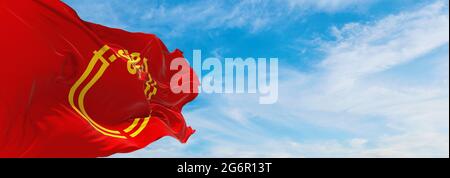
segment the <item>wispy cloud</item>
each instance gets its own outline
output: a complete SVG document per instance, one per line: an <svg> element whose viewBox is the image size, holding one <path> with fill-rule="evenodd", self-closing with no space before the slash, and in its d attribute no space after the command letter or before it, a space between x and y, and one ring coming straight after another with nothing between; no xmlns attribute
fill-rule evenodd
<svg viewBox="0 0 450 178"><path fill-rule="evenodd" d="M448 157L449 140L448 133L449 117L448 70L448 5L442 1L414 10L388 16L382 19L364 24L349 23L340 28L333 28L332 32L336 35L337 40L324 42L326 56L315 73L302 73L295 71L283 70L281 74L285 78L280 84L280 99L278 104L269 106L257 105L256 99L249 95L241 96L232 95L212 96L208 99L211 104L200 110L192 111L187 114L194 126L200 131L189 149L184 148L164 155L172 156L233 157L370 157ZM413 69L387 75L389 70L416 65L420 63L421 74L431 73L425 82L412 84L408 82L418 76ZM140 152L148 156L154 155L151 147ZM306 134L318 134L311 139ZM319 136L322 132L335 131L324 135ZM279 132L294 132L287 135ZM194 154L188 151L198 149ZM203 149L200 143L207 144Z"/></svg>
<svg viewBox="0 0 450 178"><path fill-rule="evenodd" d="M431 50L448 43L449 36L449 32L448 6L442 1L421 9L413 13L406 13L390 16L379 21L368 24L350 23L339 29L334 27L333 32L338 40L336 44L332 44L324 49L330 55L322 63L322 67L326 68L335 83L335 87L350 84L356 80L369 74L383 71L400 64L416 59L422 55L429 53Z"/></svg>
<svg viewBox="0 0 450 178"><path fill-rule="evenodd" d="M285 90L292 99L281 103L291 111L298 109L297 118L307 119L317 124L329 127L336 127L351 131L357 135L366 139L372 146L359 151L352 155L379 156L448 156L449 91L448 78L448 49L449 30L448 3L441 1L437 2L419 9L389 16L378 21L365 24L350 23L339 29L333 28L338 40L325 43L326 57L320 65L317 73L305 75L301 79L308 78L306 84L287 84ZM390 75L385 75L390 70L397 71L400 66L410 67L420 62L420 70L407 70ZM409 81L416 81L419 75L428 75L426 81L412 85ZM379 128L369 128L379 124ZM441 71L435 74L434 70Z"/></svg>
<svg viewBox="0 0 450 178"><path fill-rule="evenodd" d="M173 7L167 6L163 4L151 10L142 17L145 20L153 21L158 24L170 25L173 29L172 32L183 32L189 28L196 29L213 29L246 28L253 32L263 31L275 24L282 25L289 19L294 20L302 16L310 13L327 12L334 12L361 5L366 5L373 1L364 1L352 0L336 1L324 0L318 1L290 0L286 1L282 0L257 0L239 1L236 3L232 3L225 1L211 1L197 1L193 3L187 3Z"/></svg>
<svg viewBox="0 0 450 178"><path fill-rule="evenodd" d="M287 0L287 6L291 9L295 9L310 10L316 11L329 12L331 13L344 10L348 10L350 8L360 8L367 5L375 2L377 0L317 0L313 1L307 0ZM286 1L278 1L281 2L286 2Z"/></svg>
<svg viewBox="0 0 450 178"><path fill-rule="evenodd" d="M83 0L74 2L69 1L75 8L80 10L83 18L92 21L115 27L125 27L146 26L144 27L168 36L179 35L187 30L236 29L247 29L252 33L264 31L277 26L281 26L288 21L295 20L304 15L314 13L324 12L331 13L336 12L354 7L358 7L372 3L374 0L367 0L363 1L357 0L322 0L318 1L298 0L256 0L234 1L217 1L213 0L197 1L191 1L179 4L168 3L164 1L153 2L137 1L108 1L98 2L94 4L90 1ZM126 9L122 7L126 4Z"/></svg>
<svg viewBox="0 0 450 178"><path fill-rule="evenodd" d="M423 3L421 7L407 10L365 22L346 23L342 25L330 25L329 32L335 39L319 39L313 44L321 44L319 48L324 56L311 72L301 72L292 68L280 68L280 94L278 103L274 105L258 105L256 95L212 95L202 94L200 99L205 103L201 107L184 112L188 121L197 131L187 145L182 145L169 138L165 138L136 153L115 156L138 157L322 157L449 157L449 62L448 58L449 32L448 2L441 0ZM86 7L92 1L77 1L79 9L90 12L81 12L86 19L109 25L145 29L151 32L160 32L170 36L179 35L188 31L200 31L188 35L196 35L220 29L241 29L250 33L261 33L302 18L311 13L335 13L351 11L377 1L339 0L327 0L309 1L305 0L267 1L256 0L227 2L207 0L170 4L165 1L152 2L130 1L127 12L117 11L125 1L103 1L98 8L102 9L107 8L111 9L110 18L103 19L102 14ZM211 54L215 56L225 56L219 50ZM297 59L282 59L292 63ZM227 50L234 46L225 46Z"/></svg>

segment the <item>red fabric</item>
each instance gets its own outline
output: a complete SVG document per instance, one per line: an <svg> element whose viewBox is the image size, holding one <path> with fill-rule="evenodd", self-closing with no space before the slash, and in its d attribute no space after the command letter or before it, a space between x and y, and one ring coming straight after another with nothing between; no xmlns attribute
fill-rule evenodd
<svg viewBox="0 0 450 178"><path fill-rule="evenodd" d="M0 157L95 157L108 156L112 154L129 152L142 148L164 136L171 136L185 143L194 130L187 126L181 112L183 106L196 97L197 93L186 93L174 94L169 87L170 78L178 71L170 70L170 61L183 55L179 50L170 53L162 42L155 35L140 33L132 33L82 21L70 7L57 0L30 1L0 0L0 40L1 59L0 72ZM198 87L198 80L191 68L191 88ZM99 52L102 48L106 49L104 54L94 55L95 50ZM136 69L135 75L127 69ZM136 61L138 52L140 61ZM134 59L136 63L128 63ZM143 58L147 59L146 65ZM135 127L131 127L135 121ZM155 94L151 93L156 89Z"/></svg>

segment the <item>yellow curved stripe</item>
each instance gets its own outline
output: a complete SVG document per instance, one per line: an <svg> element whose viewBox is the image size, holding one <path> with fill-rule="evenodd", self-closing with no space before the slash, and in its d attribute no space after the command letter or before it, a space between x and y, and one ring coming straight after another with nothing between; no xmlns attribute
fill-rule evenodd
<svg viewBox="0 0 450 178"><path fill-rule="evenodd" d="M94 76L86 85L81 91L78 99L78 103L80 110L86 117L89 121L90 121L97 127L104 131L116 134L120 134L120 132L116 130L112 130L105 128L102 126L98 124L93 120L92 120L85 110L84 103L84 98L86 94L93 85L102 75L109 65L108 63L104 63L99 70Z"/></svg>
<svg viewBox="0 0 450 178"><path fill-rule="evenodd" d="M124 128L124 132L128 133L129 132L135 128L140 120L140 118L136 118L130 126L125 129Z"/></svg>
<svg viewBox="0 0 450 178"><path fill-rule="evenodd" d="M141 125L140 126L135 132L130 135L131 137L135 137L136 136L145 128L148 123L150 116L146 118L145 118Z"/></svg>
<svg viewBox="0 0 450 178"><path fill-rule="evenodd" d="M102 76L106 70L109 66L109 62L104 59L103 54L110 49L108 45L104 45L99 51L95 51L93 56L86 69L82 75L74 84L71 88L68 96L69 102L73 109L80 115L95 129L99 132L105 135L117 138L125 139L128 137L122 136L120 131L115 130L111 130L101 126L92 119L87 113L84 106L84 102L85 96L89 90ZM76 92L84 81L89 77L95 66L100 60L102 64L100 68L94 76L83 88L78 96L78 107L75 106L74 97ZM148 123L150 116L144 119L144 120L136 131L130 135L132 138L136 136L143 131ZM126 133L130 132L139 124L140 118L136 118L130 126L123 130ZM152 80L150 74L149 75L150 80L149 82L151 86L155 86L156 82ZM115 56L111 56L109 59L112 63L115 60ZM145 68L148 72L148 67L146 61L144 61ZM152 93L156 93L156 87ZM148 86L147 93L150 88Z"/></svg>
<svg viewBox="0 0 450 178"><path fill-rule="evenodd" d="M69 103L76 112L86 120L87 120L90 125L95 129L101 133L105 135L117 138L121 138L126 139L126 137L125 136L115 135L110 134L103 131L98 128L92 123L90 119L85 117L75 105L74 100L74 96L76 91L83 82L84 82L91 72L101 56L98 56L106 52L110 48L106 45L105 45L97 52L95 54L92 58L87 67L87 68L80 78L79 78L71 88L68 95Z"/></svg>
<svg viewBox="0 0 450 178"><path fill-rule="evenodd" d="M126 139L126 137L121 135L115 135L108 133L105 132L101 130L95 126L89 121L88 121L91 126L99 132L107 136L113 137L117 138ZM86 120L88 118L86 118L83 116Z"/></svg>
<svg viewBox="0 0 450 178"><path fill-rule="evenodd" d="M83 81L88 77L90 73L93 69L95 65L99 59L100 58L98 58L94 56L89 63L86 70L85 71L79 79L75 83L72 87L69 93L69 102L72 106L75 110L76 109L73 98L76 91Z"/></svg>

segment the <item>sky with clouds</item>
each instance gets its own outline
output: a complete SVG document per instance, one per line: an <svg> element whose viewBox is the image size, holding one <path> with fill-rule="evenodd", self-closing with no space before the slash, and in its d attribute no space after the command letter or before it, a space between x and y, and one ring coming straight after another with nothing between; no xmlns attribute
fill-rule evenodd
<svg viewBox="0 0 450 178"><path fill-rule="evenodd" d="M181 144L171 138L164 138L139 151L127 154L117 154L112 157L449 157L449 5L447 0L249 0L238 1L194 0L179 1L171 0L114 0L104 1L82 0L63 0L75 9L84 20L137 32L153 33L159 36L172 51L179 47L190 61L193 49L201 49L203 57L217 57L221 59L228 57L275 57L279 59L279 98L277 103L272 105L258 105L258 96L251 94L202 94L183 111L189 125L197 130L187 144Z"/></svg>

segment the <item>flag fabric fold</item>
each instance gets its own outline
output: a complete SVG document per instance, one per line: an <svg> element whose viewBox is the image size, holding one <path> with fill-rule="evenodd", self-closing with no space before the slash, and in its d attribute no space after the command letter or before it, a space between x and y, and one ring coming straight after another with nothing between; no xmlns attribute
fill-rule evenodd
<svg viewBox="0 0 450 178"><path fill-rule="evenodd" d="M100 157L129 152L142 148L164 136L171 136L185 143L194 131L191 127L187 126L181 112L184 105L196 98L197 93L173 93L170 88L170 79L178 72L170 69L171 60L184 57L179 49L171 53L159 38L152 34L138 33L131 33L123 30L111 28L81 20L73 9L58 0L26 1L0 0L0 17L2 24L0 31L1 63L0 68L0 157ZM190 67L190 86L195 89L199 83L195 74Z"/></svg>

